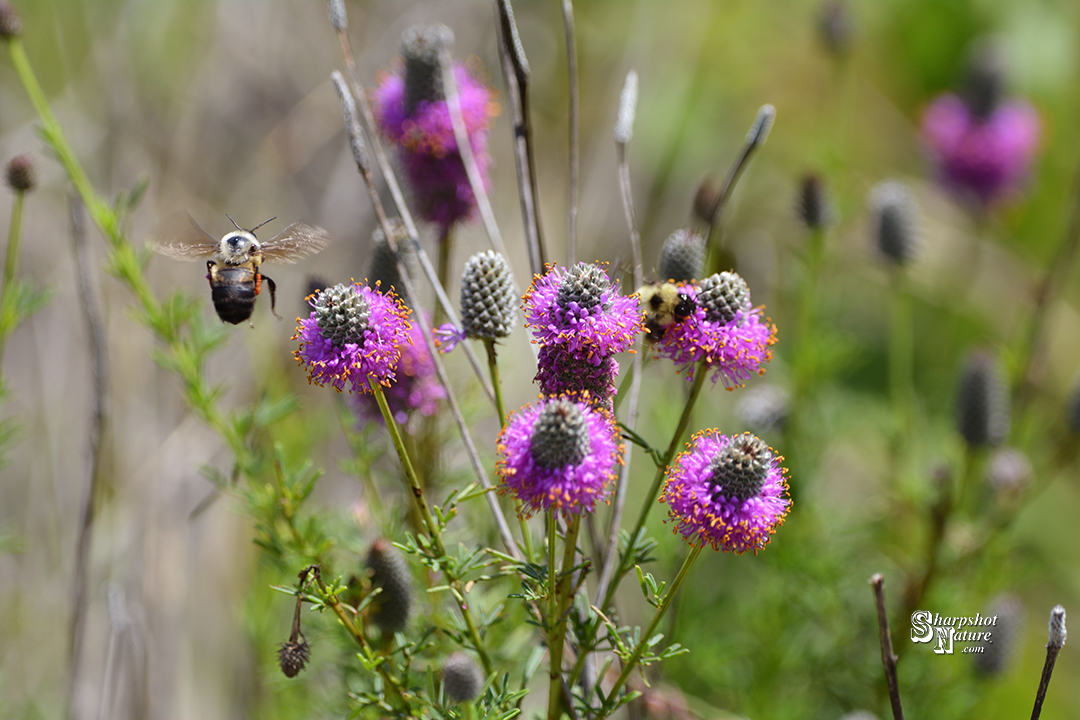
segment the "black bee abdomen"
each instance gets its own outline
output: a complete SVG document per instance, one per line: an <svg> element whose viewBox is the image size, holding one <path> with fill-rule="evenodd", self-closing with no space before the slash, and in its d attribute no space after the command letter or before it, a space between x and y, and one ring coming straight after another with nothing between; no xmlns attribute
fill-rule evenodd
<svg viewBox="0 0 1080 720"><path fill-rule="evenodd" d="M242 266L234 267L215 265L210 267L210 280L212 299L217 313L222 321L237 324L249 319L253 312L256 296L256 274L250 267Z"/></svg>

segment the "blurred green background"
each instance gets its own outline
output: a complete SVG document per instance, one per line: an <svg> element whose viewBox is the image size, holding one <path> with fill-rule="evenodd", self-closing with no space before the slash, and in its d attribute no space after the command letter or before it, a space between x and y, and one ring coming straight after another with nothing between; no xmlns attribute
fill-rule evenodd
<svg viewBox="0 0 1080 720"><path fill-rule="evenodd" d="M782 431L766 438L789 460L796 503L788 521L761 556L702 555L667 631L692 651L662 667L661 685L679 689L700 717L836 718L858 709L887 714L868 576L882 571L894 615L906 577L923 559L932 467L958 467L964 450L952 422L957 376L969 348L1011 348L1031 311L1032 293L1069 226L1080 145L1080 6L1070 0L866 0L847 3L848 35L841 52L824 43L818 1L575 2L582 106L582 173L579 259L608 261L629 286L630 252L617 188L612 126L625 72L639 72L640 96L629 162L649 277L666 234L689 221L693 195L705 174L724 175L762 103L776 106L776 125L723 213L724 249L780 329L774 358L763 381L791 388L794 359L784 334L798 315L796 286L807 236L794 211L799 178L808 171L823 176L839 221L827 234L814 342L817 376L798 413L802 435L788 448ZM303 264L274 272L281 315L300 314L309 273L337 282L365 276L374 218L349 154L329 73L343 64L321 0L17 0L26 48L54 108L99 191L111 196L146 176L151 188L133 223L132 237L150 242L168 216L186 208L214 235L226 230L226 212L246 227L277 214L276 231L298 218L327 227L335 246ZM115 280L99 272L111 361L111 425L106 445L110 476L94 534L84 676L76 695L81 718L107 706L115 718L319 717L342 709L341 688L308 689L277 674L273 652L287 631L291 600L266 588L289 577L260 561L249 521L227 500L190 519L211 486L197 471L204 464L226 471L230 461L218 437L187 415L175 378L150 361L151 335L129 317L131 297ZM0 64L0 159L35 152L42 187L27 198L20 272L54 288L54 300L9 342L3 368L9 395L3 413L22 429L0 475L0 718L56 717L63 709L71 574L78 514L86 477L91 372L73 265L67 182L34 135L35 118L6 57ZM1080 366L1080 284L1073 268L1050 310L1036 398L1009 440L1033 456L1039 477L1013 524L979 554L959 563L933 587L923 606L944 615L985 614L994 595L1017 592L1027 612L1026 628L1004 673L982 678L964 655L937 656L894 626L894 642L903 648L899 679L910 716L1006 718L1029 713L1041 667L1050 607L1080 608L1080 490L1076 463L1042 463ZM918 135L919 114L932 97L959 84L973 42L990 37L1006 51L1008 90L1035 103L1044 124L1040 153L1024 194L985 217L975 218L938 186ZM302 396L302 414L280 439L327 470L316 503L364 525L358 484L338 467L346 451L327 393L306 386L290 355L292 324L273 322L264 304L211 361L210 377L230 382L227 406L292 391ZM872 184L893 176L909 182L920 202L921 256L908 272L914 309L917 418L910 477L892 484L887 448L894 423L888 403L889 276L871 251L864 199ZM558 2L518 2L514 8L531 69L543 223L553 257L565 257L567 145L566 67ZM347 2L359 69L368 86L393 63L402 30L416 22L445 22L456 32L455 55L477 58L504 93L491 4L442 0L425 2ZM528 279L505 99L491 136L495 210L521 285ZM682 379L658 362L647 373L641 434L661 445L675 424ZM1065 645L1042 717L1052 720L1080 715L1080 658ZM714 388L703 398L692 427L740 431L733 408L741 393ZM181 286L204 298L202 270L155 257L148 272L163 294ZM661 541L657 577L673 575L684 551L656 512L650 527ZM504 368L508 407L535 397L530 362ZM480 225L459 231L456 263L487 245ZM971 528L960 524L946 540L949 556L963 558ZM635 455L630 508L649 480L645 458ZM631 622L643 622L646 608L629 582L624 601ZM507 341L506 356L527 358L526 337L520 329ZM494 442L496 421L478 417L478 440ZM7 227L10 202L0 202L0 227ZM309 684L329 684L316 663Z"/></svg>

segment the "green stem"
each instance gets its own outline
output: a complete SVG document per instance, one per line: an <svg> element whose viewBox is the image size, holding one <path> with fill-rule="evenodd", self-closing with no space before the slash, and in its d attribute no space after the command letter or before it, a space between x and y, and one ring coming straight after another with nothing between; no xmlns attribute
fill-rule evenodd
<svg viewBox="0 0 1080 720"><path fill-rule="evenodd" d="M11 214L10 226L3 275L3 284L0 288L0 313L6 313L10 289L15 275L21 231L21 223L25 192L17 191L14 198ZM7 338L7 333L14 330L14 325L4 330L4 334L0 336L0 357L2 357ZM12 318L17 317L15 308L12 308Z"/></svg>
<svg viewBox="0 0 1080 720"><path fill-rule="evenodd" d="M495 340L491 338L484 338L483 340L487 356L490 376L494 392L496 408L501 429L506 426L506 414L501 385L501 379L498 367ZM521 501L516 501L516 512L523 542L525 557L528 562L533 562L534 556L534 549L526 518L523 513L523 507Z"/></svg>
<svg viewBox="0 0 1080 720"><path fill-rule="evenodd" d="M889 378L891 399L894 411L898 417L896 452L902 464L909 454L914 417L913 352L911 304L906 275L901 268L893 274L892 312L889 349ZM902 465L900 469L901 475L905 469Z"/></svg>
<svg viewBox="0 0 1080 720"><path fill-rule="evenodd" d="M453 247L453 234L452 229L448 226L441 230L437 244L438 253L437 258L437 276L442 288L450 288L449 281L450 264ZM441 305L437 303L435 309L433 326L437 327L446 319Z"/></svg>
<svg viewBox="0 0 1080 720"><path fill-rule="evenodd" d="M562 704L562 660L567 624L567 614L573 595L572 573L581 518L577 515L570 515L567 519L567 529L564 541L564 554L558 574L554 574L553 566L549 566L549 616L548 625L553 628L549 641L549 691L548 720L556 720L560 717ZM554 560L554 541L555 535L551 533L549 543L549 562ZM549 514L549 531L553 529L555 513L553 509Z"/></svg>
<svg viewBox="0 0 1080 720"><path fill-rule="evenodd" d="M439 525L435 520L426 501L424 492L404 444L402 436L384 395L381 385L369 376L368 382L378 404L398 455L415 504L420 513L423 524L439 559L439 566L448 580L471 639L483 665L486 675L490 676L495 671L492 662L481 639L478 627L468 605L461 581L442 560L447 556Z"/></svg>
<svg viewBox="0 0 1080 720"><path fill-rule="evenodd" d="M651 510L659 495L668 467L680 446L685 432L689 424L693 408L699 395L710 367L704 362L700 362L695 371L696 375L678 424L663 458L663 462L658 467L654 479L630 536L626 554L622 559L614 575L600 607L603 611L608 607L619 584L618 580L628 569L632 549L635 545Z"/></svg>
<svg viewBox="0 0 1080 720"><path fill-rule="evenodd" d="M655 631L665 614L692 565L702 551L704 543L693 547L688 555L656 612L651 623L642 635L630 656L624 664L621 672L608 694L608 698L604 705L606 709L600 711L594 720L601 720L609 715L614 708L611 704L628 679L647 647Z"/></svg>
<svg viewBox="0 0 1080 720"><path fill-rule="evenodd" d="M321 578L317 578L317 582L320 598L337 616L340 621L369 660L376 658L378 654L371 647L363 633L352 621L347 612L335 595L331 593ZM383 680L386 687L390 689L393 702L403 713L405 717L412 717L412 712L407 699L399 682L390 672L387 666L389 659L385 657L385 661L378 664L376 670Z"/></svg>
<svg viewBox="0 0 1080 720"><path fill-rule="evenodd" d="M812 381L816 370L815 363L818 355L812 350L813 344L812 338L817 289L824 249L825 231L820 227L812 230L809 237L804 273L802 293L799 303L799 312L796 339L796 348L795 361L797 365L796 388L796 398L795 407L799 406L798 400L805 396L806 391Z"/></svg>

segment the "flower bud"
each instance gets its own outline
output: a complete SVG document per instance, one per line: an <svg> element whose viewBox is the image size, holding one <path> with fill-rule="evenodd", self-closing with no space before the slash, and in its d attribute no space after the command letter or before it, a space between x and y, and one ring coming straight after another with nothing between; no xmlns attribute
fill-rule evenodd
<svg viewBox="0 0 1080 720"><path fill-rule="evenodd" d="M1049 625L1049 635L1047 647L1061 649L1066 641L1067 636L1066 623L1066 613L1063 606L1057 605L1052 609Z"/></svg>
<svg viewBox="0 0 1080 720"><path fill-rule="evenodd" d="M505 258L497 252L490 250L473 255L466 263L462 277L460 298L461 302L462 324L466 337L492 339L507 337L515 327L517 295L514 291L512 272Z"/></svg>
<svg viewBox="0 0 1080 720"><path fill-rule="evenodd" d="M917 251L918 240L916 234L916 205L914 197L904 183L897 181L885 181L873 187L870 194L871 230L873 239L882 256L896 265L905 265L913 259Z"/></svg>
<svg viewBox="0 0 1080 720"><path fill-rule="evenodd" d="M1010 425L1007 389L995 358L984 352L976 352L969 356L961 375L957 405L957 429L970 447L979 447L998 444L1007 436Z"/></svg>
<svg viewBox="0 0 1080 720"><path fill-rule="evenodd" d="M410 299L405 297L405 287L396 262L381 224L372 232L372 252L367 281L368 286L374 288L378 282L381 292L392 290L410 305ZM400 219L395 218L390 221L394 241L410 279L415 277L415 267L416 259L414 245L408 237L404 224Z"/></svg>
<svg viewBox="0 0 1080 720"><path fill-rule="evenodd" d="M677 283L682 282L687 282L698 279L702 273L705 256L704 240L699 234L688 228L683 228L675 231L664 241L659 260L659 278Z"/></svg>
<svg viewBox="0 0 1080 720"><path fill-rule="evenodd" d="M1005 671L1019 648L1023 637L1023 631L1026 619L1023 604L1020 598L1011 594L1005 594L997 597L991 604L990 610L986 613L987 617L997 617L997 622L989 628L991 634L988 642L984 642L981 652L975 655L974 664L977 671L986 676L996 676Z"/></svg>
<svg viewBox="0 0 1080 720"><path fill-rule="evenodd" d="M406 116L412 116L420 102L430 102L445 99L445 91L442 78L441 53L454 42L454 34L447 26L439 24L418 24L407 29L402 36L402 45L405 62L405 97L404 104Z"/></svg>
<svg viewBox="0 0 1080 720"><path fill-rule="evenodd" d="M335 31L340 32L346 31L348 27L348 23L346 9L344 4L344 0L329 0L329 18L331 25Z"/></svg>
<svg viewBox="0 0 1080 720"><path fill-rule="evenodd" d="M29 154L20 154L10 160L6 169L6 179L9 186L17 192L26 192L32 190L36 184L36 175L32 159Z"/></svg>
<svg viewBox="0 0 1080 720"><path fill-rule="evenodd" d="M747 312L751 309L750 292L747 284L741 276L734 272L723 272L706 278L700 282L700 290L696 298L699 306L705 308L707 321L724 324L731 322L739 311Z"/></svg>
<svg viewBox="0 0 1080 720"><path fill-rule="evenodd" d="M0 0L0 39L5 39L17 37L21 34L22 25L21 20L12 4L6 0Z"/></svg>
<svg viewBox="0 0 1080 720"><path fill-rule="evenodd" d="M702 180L695 195L693 206L694 214L705 223L711 223L721 199L722 184L715 176L709 175Z"/></svg>
<svg viewBox="0 0 1080 720"><path fill-rule="evenodd" d="M387 636L403 629L408 620L413 600L412 579L406 562L389 541L381 538L373 542L366 559L366 564L371 574L372 587L382 589L379 595L373 602L372 622Z"/></svg>
<svg viewBox="0 0 1080 720"><path fill-rule="evenodd" d="M832 219L830 209L826 198L822 179L817 174L809 173L802 178L797 205L798 216L809 230L819 230L830 224Z"/></svg>
<svg viewBox="0 0 1080 720"><path fill-rule="evenodd" d="M442 668L443 676L443 686L447 699L455 703L467 702L476 699L484 685L484 678L481 670L475 661L465 653L457 652L447 658Z"/></svg>

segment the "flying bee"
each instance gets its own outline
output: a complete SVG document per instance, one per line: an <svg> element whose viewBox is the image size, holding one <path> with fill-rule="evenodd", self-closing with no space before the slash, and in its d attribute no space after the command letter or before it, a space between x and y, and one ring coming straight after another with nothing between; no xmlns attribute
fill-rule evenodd
<svg viewBox="0 0 1080 720"><path fill-rule="evenodd" d="M691 317L697 311L697 302L693 296L681 290L679 286L671 282L656 282L643 285L638 291L645 318L645 325L648 330L648 339L652 342L659 342L670 327Z"/></svg>
<svg viewBox="0 0 1080 720"><path fill-rule="evenodd" d="M212 297L216 312L222 321L237 324L250 319L264 280L268 286L271 298L271 311L278 320L282 319L276 312L276 285L272 279L261 273L261 266L264 262L290 264L305 256L321 251L331 239L325 229L295 222L277 236L265 242L260 242L253 232L276 218L272 218L249 230L244 230L227 215L236 228L216 241L188 214L186 226L172 238L157 245L155 249L161 254L180 260L197 260L205 257Z"/></svg>

